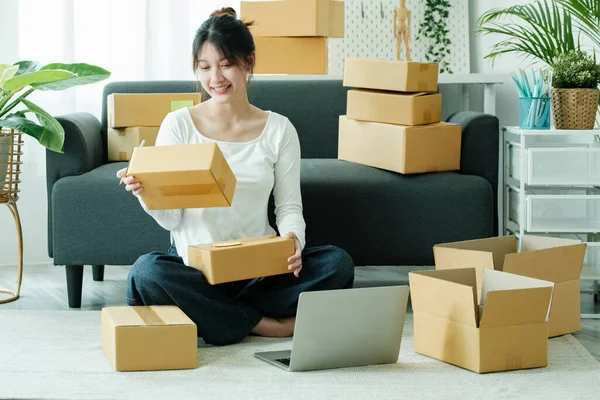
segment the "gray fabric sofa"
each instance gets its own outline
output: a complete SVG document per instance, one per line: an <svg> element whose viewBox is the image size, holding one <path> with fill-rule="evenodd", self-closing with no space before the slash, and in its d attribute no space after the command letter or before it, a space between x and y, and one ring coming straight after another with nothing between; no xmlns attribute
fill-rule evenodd
<svg viewBox="0 0 600 400"><path fill-rule="evenodd" d="M497 117L474 112L460 112L449 117L448 121L462 124L463 130L460 171L412 175L403 175L337 159L338 116L345 113L347 88L338 80L273 80L254 80L249 87L250 101L259 107L281 113L289 118L298 131L302 150L301 184L306 224L307 246L334 244L348 251L357 265L433 265L432 246L437 243L487 237L497 234L498 123ZM76 113L58 117L66 133L64 155L47 151L48 235L48 253L56 265L66 266L69 307L81 307L83 265L93 265L94 280L103 280L104 265L130 265L142 254L155 250L166 251L169 245L169 234L141 209L136 199L119 186L114 174L127 163L107 161L106 97L111 93L176 92L196 92L196 83L191 81L111 82L104 87L102 121L87 113Z"/></svg>

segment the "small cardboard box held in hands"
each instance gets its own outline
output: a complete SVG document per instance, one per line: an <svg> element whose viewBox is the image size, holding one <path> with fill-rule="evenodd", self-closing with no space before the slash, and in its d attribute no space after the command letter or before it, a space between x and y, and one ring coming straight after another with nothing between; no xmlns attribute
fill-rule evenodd
<svg viewBox="0 0 600 400"><path fill-rule="evenodd" d="M554 282L555 286L548 326L548 336L552 337L578 331L580 330L580 276L587 245L577 240L524 235L520 251L518 251L516 235L505 236L434 245L434 254L436 269L446 269L471 267L476 269L478 293L482 290L484 269L498 270L510 273Z"/></svg>
<svg viewBox="0 0 600 400"><path fill-rule="evenodd" d="M273 235L262 236L200 245L189 246L188 251L189 266L196 268L202 271L207 281L211 284L216 284L281 274L292 273L287 267L291 264L286 260L293 255L295 250L293 239L284 238Z"/></svg>
<svg viewBox="0 0 600 400"><path fill-rule="evenodd" d="M217 143L202 143L195 144L148 147L138 147L134 149L127 171L127 176L132 176L142 184L143 190L140 196L149 210L221 207L229 207L232 202L237 181Z"/></svg>
<svg viewBox="0 0 600 400"><path fill-rule="evenodd" d="M124 306L122 307L106 307L101 310L101 332L102 348L115 370L120 371L137 371L160 370L191 369L197 367L197 326L176 306Z"/></svg>
<svg viewBox="0 0 600 400"><path fill-rule="evenodd" d="M554 283L488 269L484 270L481 300L477 302L476 285L476 273L474 268L461 269L409 272L409 282L414 318L414 351L478 373L514 370L548 366L548 354L547 321Z"/></svg>

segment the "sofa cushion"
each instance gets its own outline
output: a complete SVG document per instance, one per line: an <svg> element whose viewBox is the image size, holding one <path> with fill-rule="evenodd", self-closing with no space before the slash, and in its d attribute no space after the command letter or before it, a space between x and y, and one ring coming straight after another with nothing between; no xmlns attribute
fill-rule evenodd
<svg viewBox="0 0 600 400"><path fill-rule="evenodd" d="M356 265L434 265L432 245L450 241L488 237L493 235L493 202L492 187L486 179L477 176L448 172L413 175L404 175L336 159L302 159L301 180L304 215L307 225L306 234L307 246L330 244L337 245L349 251Z"/></svg>

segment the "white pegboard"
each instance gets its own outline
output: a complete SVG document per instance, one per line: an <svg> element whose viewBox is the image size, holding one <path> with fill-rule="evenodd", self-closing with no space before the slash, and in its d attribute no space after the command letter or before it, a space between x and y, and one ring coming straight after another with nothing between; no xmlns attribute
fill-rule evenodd
<svg viewBox="0 0 600 400"><path fill-rule="evenodd" d="M395 60L396 44L393 34L393 10L399 6L399 0L345 0L345 38L329 39L329 75L343 75L343 59L351 57L363 57ZM448 22L448 36L452 43L450 47L451 53L447 58L454 73L470 73L469 42L469 25L468 0L450 0L451 7ZM428 39L416 41L419 25L423 20L425 1L421 0L406 0L406 6L412 13L410 47L412 61L426 61L425 54L429 45ZM404 58L404 49L400 56Z"/></svg>

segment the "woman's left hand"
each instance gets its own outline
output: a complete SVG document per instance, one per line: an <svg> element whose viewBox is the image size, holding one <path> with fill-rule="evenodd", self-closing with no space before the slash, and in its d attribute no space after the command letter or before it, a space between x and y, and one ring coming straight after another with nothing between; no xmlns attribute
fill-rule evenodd
<svg viewBox="0 0 600 400"><path fill-rule="evenodd" d="M294 241L294 245L295 251L294 255L288 258L288 262L292 263L288 267L289 270L292 270L295 276L298 277L300 272L302 268L301 245L295 234L291 232L282 235L282 237L287 238L292 238Z"/></svg>

